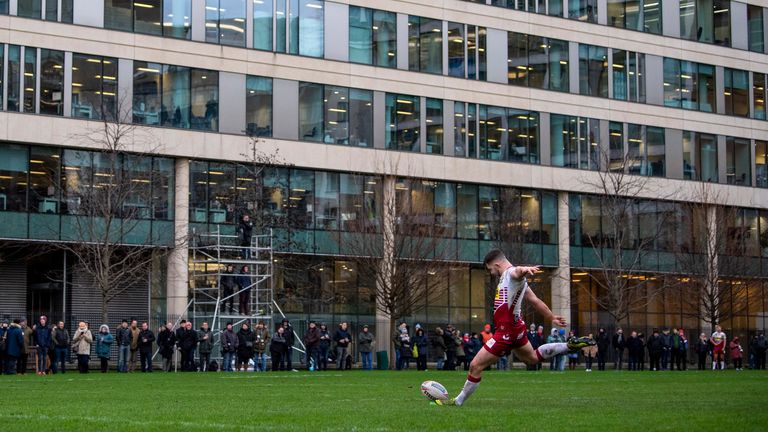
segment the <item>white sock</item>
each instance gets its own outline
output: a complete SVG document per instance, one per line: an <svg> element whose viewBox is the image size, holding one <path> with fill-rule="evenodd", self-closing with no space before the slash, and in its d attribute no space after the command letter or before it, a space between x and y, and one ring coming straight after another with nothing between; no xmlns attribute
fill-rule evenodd
<svg viewBox="0 0 768 432"><path fill-rule="evenodd" d="M551 358L557 355L564 354L568 352L568 348L567 343L548 343L541 346L535 350L536 354L540 361Z"/></svg>
<svg viewBox="0 0 768 432"><path fill-rule="evenodd" d="M471 396L479 385L480 381L480 378L475 378L468 375L468 378L462 390L455 400L455 404L461 406L465 401L465 400Z"/></svg>

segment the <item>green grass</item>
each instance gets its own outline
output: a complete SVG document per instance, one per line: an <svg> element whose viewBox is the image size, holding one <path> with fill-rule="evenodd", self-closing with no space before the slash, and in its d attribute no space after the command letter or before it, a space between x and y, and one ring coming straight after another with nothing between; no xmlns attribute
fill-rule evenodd
<svg viewBox="0 0 768 432"><path fill-rule="evenodd" d="M85 376L74 373L43 377L33 375L0 377L3 400L0 404L0 428L3 432L42 430L104 431L175 430L194 431L343 430L441 431L452 430L599 431L712 430L755 431L768 429L768 375L767 371L683 372L572 372L558 373L515 370L510 372L487 372L479 389L464 407L440 407L431 405L420 393L419 386L423 380L433 379L443 383L454 396L464 383L464 372L340 372L222 373L133 374L127 375L91 373Z"/></svg>

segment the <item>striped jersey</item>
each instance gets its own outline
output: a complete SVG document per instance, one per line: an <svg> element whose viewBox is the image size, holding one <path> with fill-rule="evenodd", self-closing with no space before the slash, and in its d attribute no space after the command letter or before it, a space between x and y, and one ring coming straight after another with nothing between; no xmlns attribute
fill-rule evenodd
<svg viewBox="0 0 768 432"><path fill-rule="evenodd" d="M494 302L494 323L498 329L503 324L514 324L516 321L515 316L519 317L521 313L523 296L528 288L527 278L516 279L511 276L516 267L510 267L501 275L496 291Z"/></svg>

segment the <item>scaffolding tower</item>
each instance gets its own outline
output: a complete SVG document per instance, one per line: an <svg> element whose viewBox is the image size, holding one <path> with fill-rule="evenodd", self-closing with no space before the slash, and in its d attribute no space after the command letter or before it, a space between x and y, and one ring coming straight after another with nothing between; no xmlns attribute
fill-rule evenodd
<svg viewBox="0 0 768 432"><path fill-rule="evenodd" d="M193 234L192 238L190 268L190 287L192 294L192 316L194 328L198 329L203 322L208 322L214 339L214 349L211 357L220 357L219 334L229 321L233 323L235 333L245 321L252 327L262 319L268 328L272 329L273 304L273 257L272 230L268 229L264 234L252 235L250 245L242 246L242 236L223 234L218 227L215 232ZM248 310L241 310L240 294L247 295ZM232 287L230 293L222 286L222 279ZM248 274L240 273L246 265L250 270ZM230 264L235 270L229 274L226 270ZM232 309L223 307L230 302Z"/></svg>

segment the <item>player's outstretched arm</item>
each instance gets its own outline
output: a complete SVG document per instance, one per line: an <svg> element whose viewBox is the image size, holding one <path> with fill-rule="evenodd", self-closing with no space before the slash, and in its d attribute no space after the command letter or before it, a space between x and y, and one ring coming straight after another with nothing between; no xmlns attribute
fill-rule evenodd
<svg viewBox="0 0 768 432"><path fill-rule="evenodd" d="M560 316L554 315L551 310L543 301L539 299L531 289L527 289L525 293L525 301L529 303L538 312L545 317L545 322L552 322L555 326L565 327L567 323L564 317Z"/></svg>
<svg viewBox="0 0 768 432"><path fill-rule="evenodd" d="M517 266L512 273L511 276L516 279L520 279L528 275L533 275L539 271L539 266Z"/></svg>

